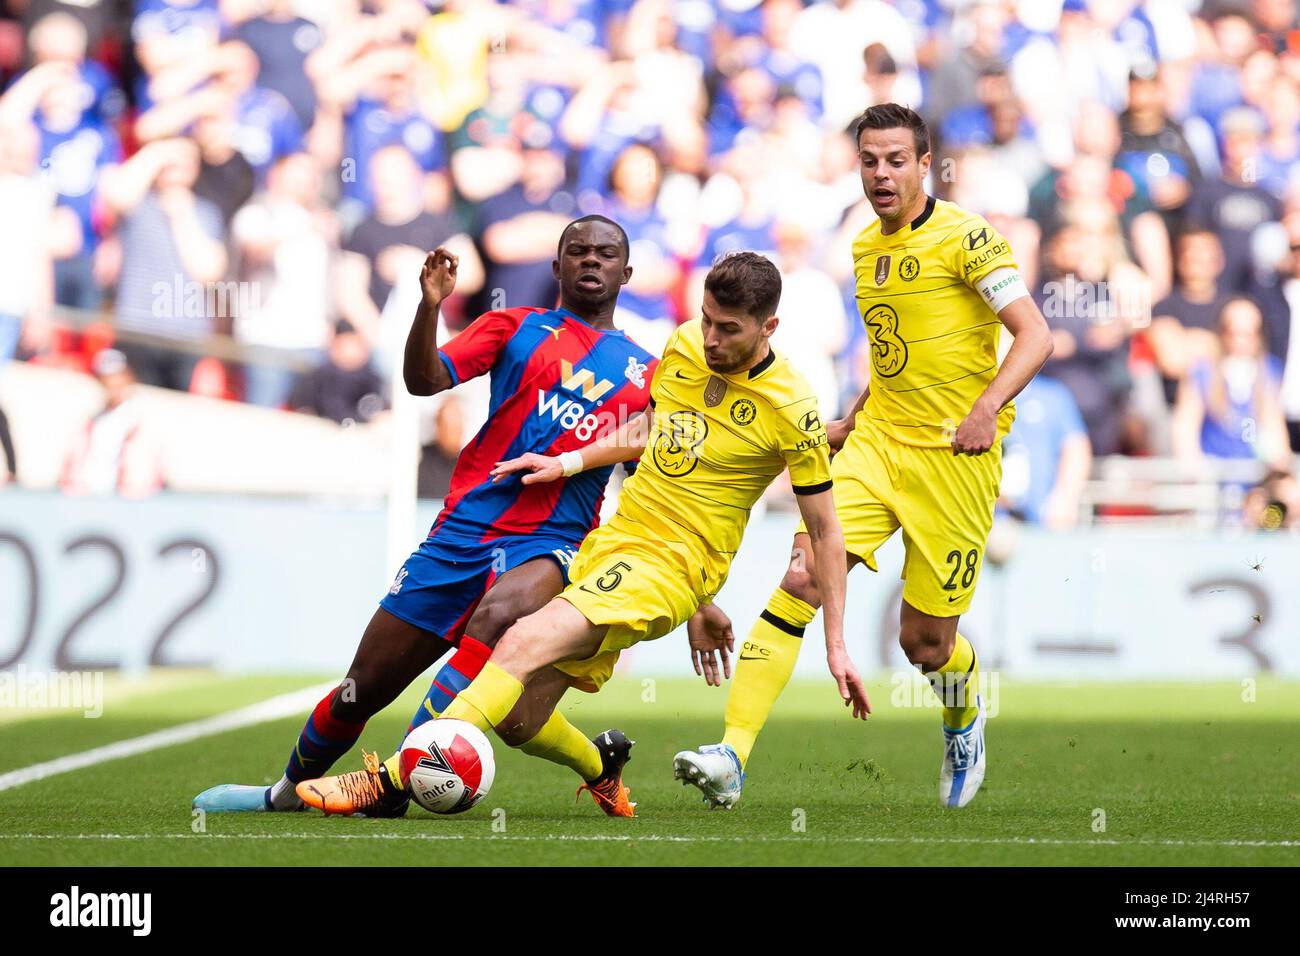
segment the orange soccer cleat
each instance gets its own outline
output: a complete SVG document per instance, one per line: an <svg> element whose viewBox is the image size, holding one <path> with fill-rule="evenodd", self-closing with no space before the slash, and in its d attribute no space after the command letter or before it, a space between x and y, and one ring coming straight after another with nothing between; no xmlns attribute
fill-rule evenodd
<svg viewBox="0 0 1300 956"><path fill-rule="evenodd" d="M358 815L369 817L399 817L404 815L409 805L409 791L396 786L376 753L362 752L366 769L300 782L296 788L297 795L304 803L327 814Z"/></svg>
<svg viewBox="0 0 1300 956"><path fill-rule="evenodd" d="M619 730L609 730L595 737L592 741L600 751L602 760L602 772L601 776L580 786L576 793L580 795L584 789L591 793L596 803L609 817L634 817L635 803L630 801L630 790L621 781L621 771L630 758L630 750L634 743Z"/></svg>

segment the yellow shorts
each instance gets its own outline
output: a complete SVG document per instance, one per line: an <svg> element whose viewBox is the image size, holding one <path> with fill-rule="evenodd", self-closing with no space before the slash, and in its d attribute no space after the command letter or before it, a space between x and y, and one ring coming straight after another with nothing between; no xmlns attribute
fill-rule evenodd
<svg viewBox="0 0 1300 956"><path fill-rule="evenodd" d="M948 617L964 614L969 608L982 563L1001 481L1001 440L981 456L954 456L949 448L925 448L902 444L859 419L843 448L832 460L833 493L848 552L858 556L873 570L878 570L874 554L901 526L905 550L903 599L916 609L933 616Z"/></svg>
<svg viewBox="0 0 1300 956"><path fill-rule="evenodd" d="M722 584L718 570L705 568L712 563L687 546L663 538L617 514L611 521L588 534L570 568L570 584L559 596L577 608L591 623L608 628L598 652L585 660L560 662L554 666L575 679L574 686L594 693L609 679L622 650L642 641L658 639L678 627L692 616L700 604L718 591Z"/></svg>

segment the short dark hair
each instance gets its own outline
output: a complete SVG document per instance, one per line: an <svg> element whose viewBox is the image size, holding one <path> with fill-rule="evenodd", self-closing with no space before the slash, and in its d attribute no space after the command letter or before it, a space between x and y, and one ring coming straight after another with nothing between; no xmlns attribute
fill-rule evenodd
<svg viewBox="0 0 1300 956"><path fill-rule="evenodd" d="M917 158L931 151L929 128L923 118L913 110L896 103L886 103L870 107L861 114L855 126L855 143L860 144L861 134L865 129L882 130L900 128L910 129L914 136Z"/></svg>
<svg viewBox="0 0 1300 956"><path fill-rule="evenodd" d="M630 243L627 235L623 227L613 220L600 214L589 214L573 220L566 225L562 232L557 245L557 258L562 257L565 239L569 231L574 227L582 223L593 221L603 222L613 226L618 232L623 249L625 264L630 256Z"/></svg>
<svg viewBox="0 0 1300 956"><path fill-rule="evenodd" d="M779 270L768 258L753 252L741 251L728 254L716 260L705 279L705 289L722 308L737 310L763 321L775 314L781 296L782 282Z"/></svg>

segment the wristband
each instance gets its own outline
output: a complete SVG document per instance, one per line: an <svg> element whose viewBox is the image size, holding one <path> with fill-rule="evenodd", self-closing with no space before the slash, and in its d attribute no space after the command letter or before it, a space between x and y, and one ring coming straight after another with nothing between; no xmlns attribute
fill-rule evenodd
<svg viewBox="0 0 1300 956"><path fill-rule="evenodd" d="M580 472L584 469L584 463L580 451L568 451L560 454L559 459L563 474L566 478Z"/></svg>

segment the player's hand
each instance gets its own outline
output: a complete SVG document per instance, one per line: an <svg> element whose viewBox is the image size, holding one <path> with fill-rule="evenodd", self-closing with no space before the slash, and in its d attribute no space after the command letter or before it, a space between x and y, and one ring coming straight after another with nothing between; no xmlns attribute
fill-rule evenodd
<svg viewBox="0 0 1300 956"><path fill-rule="evenodd" d="M423 296L426 303L432 305L438 305L454 291L457 276L458 258L443 246L439 246L433 251L427 254L421 270L420 279Z"/></svg>
<svg viewBox="0 0 1300 956"><path fill-rule="evenodd" d="M527 453L519 457L498 463L490 473L492 481L495 482L511 474L523 472L522 484L526 485L556 481L563 477L563 469L558 456L546 456L533 453Z"/></svg>
<svg viewBox="0 0 1300 956"><path fill-rule="evenodd" d="M687 622L688 639L692 660L696 674L704 677L709 686L721 686L721 679L715 654L720 651L722 675L730 680L731 672L729 653L734 651L734 637L730 619L721 609L712 604L703 604Z"/></svg>
<svg viewBox="0 0 1300 956"><path fill-rule="evenodd" d="M847 652L841 648L828 651L828 662L829 668L838 685L839 693L846 707L851 706L854 719L866 719L872 712L863 681Z"/></svg>
<svg viewBox="0 0 1300 956"><path fill-rule="evenodd" d="M840 451L853 427L853 418L849 418L832 420L826 427L829 447L835 451Z"/></svg>
<svg viewBox="0 0 1300 956"><path fill-rule="evenodd" d="M996 439L997 410L991 410L978 401L968 415L960 424L952 440L953 454L980 455L989 450Z"/></svg>

